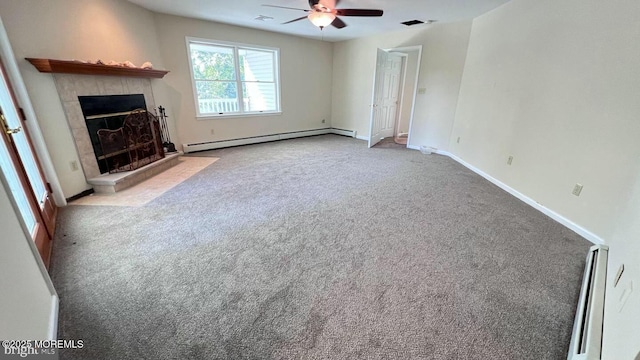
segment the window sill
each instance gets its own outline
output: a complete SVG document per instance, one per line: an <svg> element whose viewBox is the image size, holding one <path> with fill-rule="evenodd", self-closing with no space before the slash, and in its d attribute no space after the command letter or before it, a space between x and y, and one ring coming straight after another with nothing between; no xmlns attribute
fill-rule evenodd
<svg viewBox="0 0 640 360"><path fill-rule="evenodd" d="M209 115L202 115L196 116L196 120L207 120L225 118L229 118L252 117L259 117L278 116L282 115L282 111L269 111L271 112L248 113L235 113L231 114Z"/></svg>

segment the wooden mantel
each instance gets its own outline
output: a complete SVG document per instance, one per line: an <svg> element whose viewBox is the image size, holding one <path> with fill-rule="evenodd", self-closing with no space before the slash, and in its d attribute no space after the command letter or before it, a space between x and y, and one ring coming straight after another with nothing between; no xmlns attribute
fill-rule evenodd
<svg viewBox="0 0 640 360"><path fill-rule="evenodd" d="M35 66L38 71L45 73L62 73L75 74L94 75L117 76L152 78L162 78L170 71L162 70L133 68L118 66L83 63L78 61L70 61L49 59L27 58L25 59Z"/></svg>

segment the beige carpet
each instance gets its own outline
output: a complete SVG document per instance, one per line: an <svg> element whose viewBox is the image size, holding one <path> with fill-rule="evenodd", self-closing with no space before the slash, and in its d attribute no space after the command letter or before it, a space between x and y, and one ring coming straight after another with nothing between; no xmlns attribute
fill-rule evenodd
<svg viewBox="0 0 640 360"><path fill-rule="evenodd" d="M200 171L218 160L220 158L210 157L180 157L180 163L173 167L134 186L114 194L94 194L81 198L70 203L70 205L92 205L115 206L143 206Z"/></svg>
<svg viewBox="0 0 640 360"><path fill-rule="evenodd" d="M142 207L68 206L60 209L53 248L51 274L60 299L59 339L84 339L83 349L60 349L61 360L209 359L214 360L551 360L566 359L589 242L448 157L406 149L368 148L366 142L334 134L200 152L221 159Z"/></svg>

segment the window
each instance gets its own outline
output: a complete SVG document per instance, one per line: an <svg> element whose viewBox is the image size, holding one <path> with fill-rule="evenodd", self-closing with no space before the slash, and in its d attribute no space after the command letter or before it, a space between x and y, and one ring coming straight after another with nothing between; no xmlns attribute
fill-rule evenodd
<svg viewBox="0 0 640 360"><path fill-rule="evenodd" d="M197 116L206 117L250 114L275 113L280 112L278 61L279 49L187 38L190 60Z"/></svg>

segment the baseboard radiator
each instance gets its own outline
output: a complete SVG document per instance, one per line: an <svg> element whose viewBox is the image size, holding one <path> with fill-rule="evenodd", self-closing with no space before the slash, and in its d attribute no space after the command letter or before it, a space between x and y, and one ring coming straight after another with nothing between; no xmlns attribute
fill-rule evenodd
<svg viewBox="0 0 640 360"><path fill-rule="evenodd" d="M608 247L604 245L595 245L590 248L587 257L581 291L575 318L573 331L567 360L597 360L601 359L601 354L606 277L607 269Z"/></svg>
<svg viewBox="0 0 640 360"><path fill-rule="evenodd" d="M352 137L356 138L356 131L333 128L325 128L323 129L309 130L274 134L262 136L250 137L236 139L195 143L183 144L183 149L184 153L190 153L200 151L229 147L251 144L275 141L310 136L328 134L334 134Z"/></svg>

